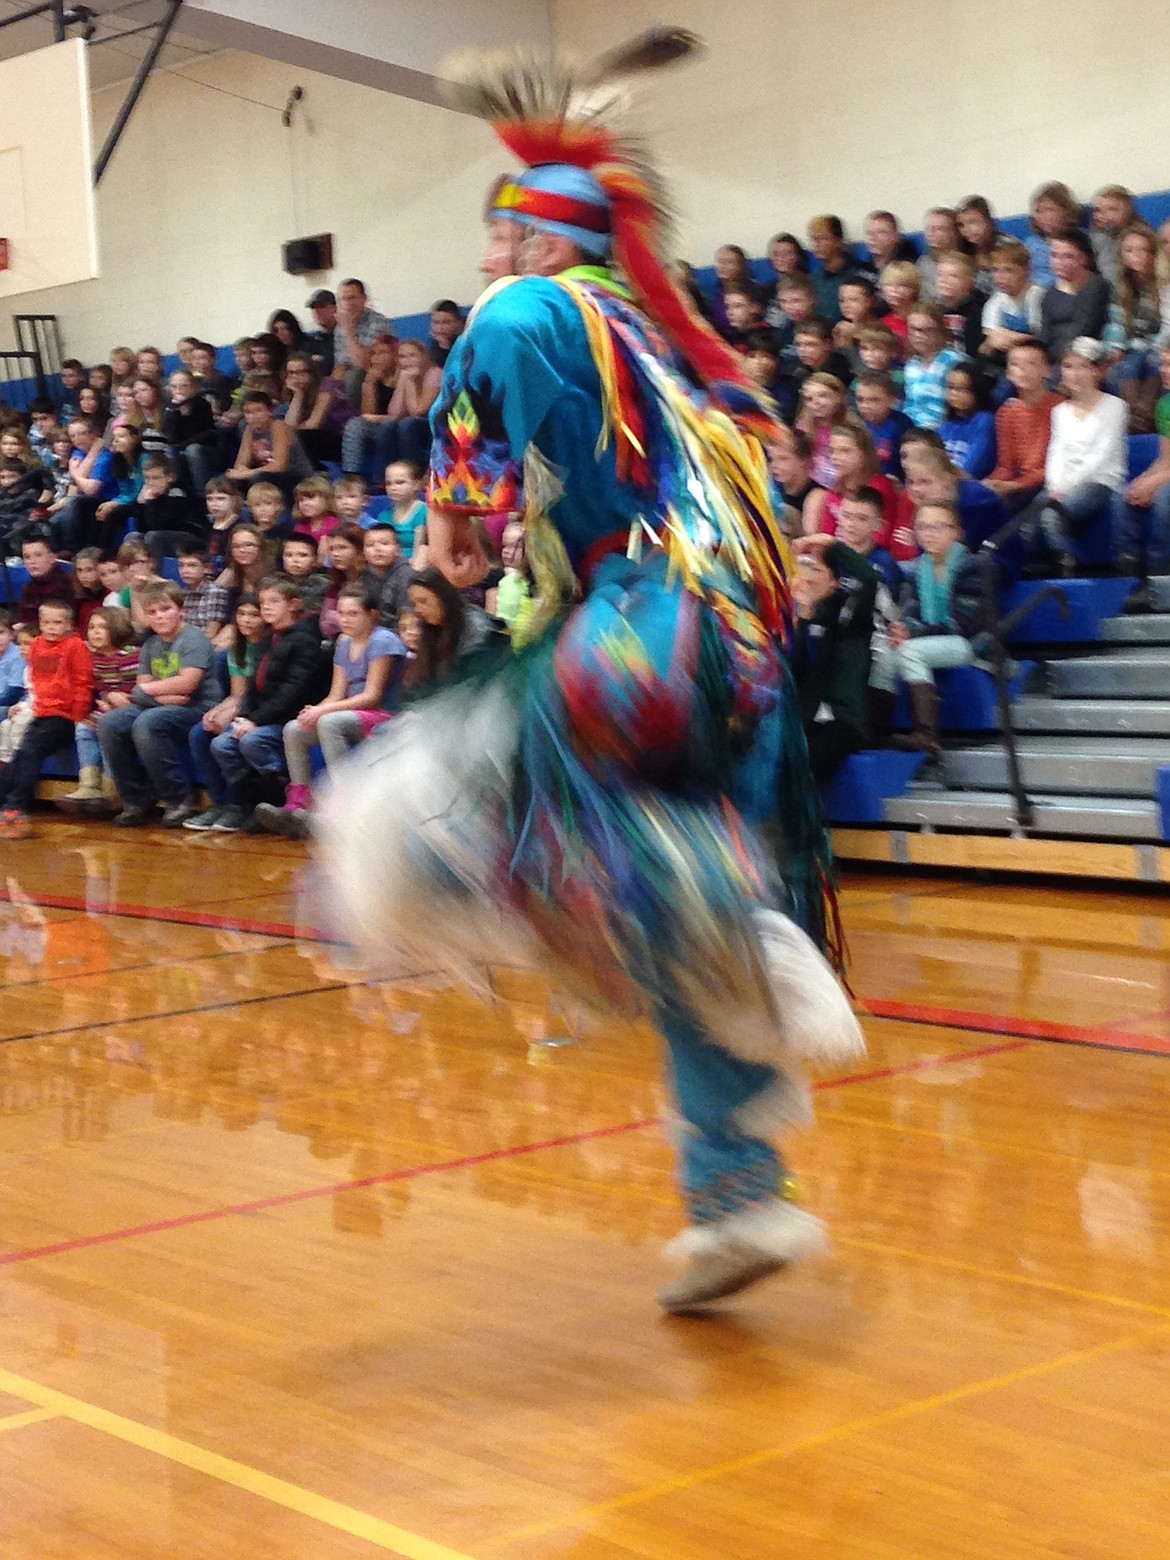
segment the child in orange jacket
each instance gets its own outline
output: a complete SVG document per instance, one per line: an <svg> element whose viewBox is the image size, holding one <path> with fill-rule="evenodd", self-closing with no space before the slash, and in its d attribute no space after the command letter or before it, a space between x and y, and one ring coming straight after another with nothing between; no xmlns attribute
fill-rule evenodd
<svg viewBox="0 0 1170 1560"><path fill-rule="evenodd" d="M38 615L39 633L27 650L28 678L36 712L13 759L0 773L0 839L25 839L32 830L28 815L44 759L73 742L75 725L91 712L94 694L94 680L91 656L85 644L73 634L73 608L65 602L49 601L40 605Z"/></svg>

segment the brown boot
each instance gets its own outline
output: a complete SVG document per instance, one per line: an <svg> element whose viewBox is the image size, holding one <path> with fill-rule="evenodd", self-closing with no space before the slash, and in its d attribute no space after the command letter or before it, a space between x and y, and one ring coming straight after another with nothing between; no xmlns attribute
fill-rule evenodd
<svg viewBox="0 0 1170 1560"><path fill-rule="evenodd" d="M913 729L910 734L897 736L893 739L893 746L901 750L923 752L934 758L940 753L939 728L939 714L940 702L936 686L932 683L911 683L907 685L913 720Z"/></svg>

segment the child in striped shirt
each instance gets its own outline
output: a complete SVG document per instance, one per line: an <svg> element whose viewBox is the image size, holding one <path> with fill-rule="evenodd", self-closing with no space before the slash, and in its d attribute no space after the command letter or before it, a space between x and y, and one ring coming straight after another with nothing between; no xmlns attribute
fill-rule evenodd
<svg viewBox="0 0 1170 1560"><path fill-rule="evenodd" d="M112 781L103 771L103 760L96 729L97 718L109 710L129 705L136 682L140 659L129 611L117 606L104 606L90 616L86 631L86 640L92 660L95 694L93 711L74 729L79 765L79 786L57 803L69 814L91 814L102 810L114 801L115 792Z"/></svg>

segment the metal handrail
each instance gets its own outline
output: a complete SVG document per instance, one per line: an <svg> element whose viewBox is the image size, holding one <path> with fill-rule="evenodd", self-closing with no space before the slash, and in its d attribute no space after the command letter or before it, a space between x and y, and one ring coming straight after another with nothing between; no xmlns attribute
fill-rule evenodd
<svg viewBox="0 0 1170 1560"><path fill-rule="evenodd" d="M1056 584L1048 584L1001 620L999 616L998 588L1002 547L1021 530L1027 518L1025 509L982 543L978 554L983 595L985 629L990 644L992 673L996 688L1001 740L1004 748L1015 826L1021 830L1031 829L1035 822L1035 809L1024 783L1010 696L1006 639L1043 601L1056 600L1061 604L1061 615L1066 618L1070 611L1067 597Z"/></svg>

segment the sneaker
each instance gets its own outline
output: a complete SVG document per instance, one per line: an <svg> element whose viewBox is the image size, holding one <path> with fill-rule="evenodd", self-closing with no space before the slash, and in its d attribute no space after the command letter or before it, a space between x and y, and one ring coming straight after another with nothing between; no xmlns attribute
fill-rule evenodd
<svg viewBox="0 0 1170 1560"><path fill-rule="evenodd" d="M0 838L8 840L17 840L27 838L31 835L31 823L27 814L17 809L9 808L0 813Z"/></svg>
<svg viewBox="0 0 1170 1560"><path fill-rule="evenodd" d="M184 829L195 831L207 831L215 828L226 808L213 805L202 812L185 820L182 825Z"/></svg>
<svg viewBox="0 0 1170 1560"><path fill-rule="evenodd" d="M295 839L306 839L309 834L309 816L306 809L282 807L267 803L261 803L255 810L255 820L265 832Z"/></svg>
<svg viewBox="0 0 1170 1560"><path fill-rule="evenodd" d="M243 830L248 818L246 810L240 806L228 805L219 810L219 815L213 823L209 825L213 832L237 833Z"/></svg>
<svg viewBox="0 0 1170 1560"><path fill-rule="evenodd" d="M777 1200L686 1232L673 1246L678 1254L689 1256L690 1264L683 1275L659 1294L659 1304L668 1312L685 1312L731 1296L794 1263L826 1249L824 1228L816 1217L788 1202Z"/></svg>
<svg viewBox="0 0 1170 1560"><path fill-rule="evenodd" d="M188 800L167 807L164 811L161 821L161 827L168 830L182 827L185 822L194 816L198 808Z"/></svg>
<svg viewBox="0 0 1170 1560"><path fill-rule="evenodd" d="M127 804L123 809L113 820L114 826L124 828L145 826L151 822L154 809L150 806L131 804Z"/></svg>

